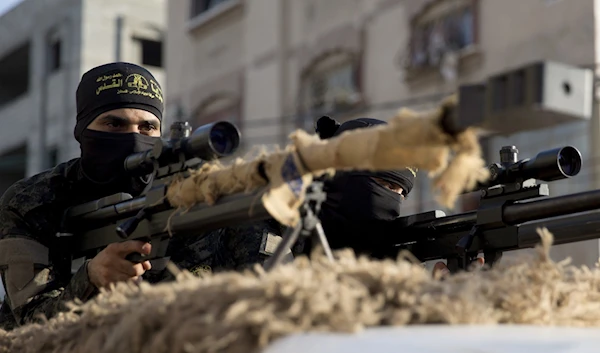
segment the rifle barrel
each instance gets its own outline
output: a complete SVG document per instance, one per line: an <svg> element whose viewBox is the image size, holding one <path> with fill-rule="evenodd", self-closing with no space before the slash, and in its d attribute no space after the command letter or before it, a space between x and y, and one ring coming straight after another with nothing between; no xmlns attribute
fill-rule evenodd
<svg viewBox="0 0 600 353"><path fill-rule="evenodd" d="M573 194L539 199L527 202L511 204L506 206L503 211L503 221L508 225L515 225L531 221L595 210L600 208L600 190L594 190ZM412 225L411 228L423 228L441 231L467 229L473 226L477 221L477 211L470 211L468 212L455 215L451 215L431 220L419 222Z"/></svg>
<svg viewBox="0 0 600 353"><path fill-rule="evenodd" d="M528 223L520 226L518 232L518 242L519 248L531 248L540 243L540 238L535 229L542 227L547 227L549 231L553 234L554 238L553 244L557 245L582 241L600 238L600 211L593 211L578 215L563 217L556 219L545 220Z"/></svg>
<svg viewBox="0 0 600 353"><path fill-rule="evenodd" d="M514 225L531 221L583 212L600 209L600 190L593 190L579 193L536 200L528 202L514 204L506 206L503 212L503 221L508 224Z"/></svg>

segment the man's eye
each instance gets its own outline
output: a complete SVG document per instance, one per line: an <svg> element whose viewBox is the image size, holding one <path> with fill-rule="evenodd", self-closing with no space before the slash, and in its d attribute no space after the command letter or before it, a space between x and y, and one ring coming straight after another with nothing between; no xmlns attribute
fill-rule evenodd
<svg viewBox="0 0 600 353"><path fill-rule="evenodd" d="M121 127L122 125L121 123L117 122L107 122L106 125L112 127Z"/></svg>
<svg viewBox="0 0 600 353"><path fill-rule="evenodd" d="M156 130L156 126L152 124L144 124L142 127L142 129L147 130Z"/></svg>

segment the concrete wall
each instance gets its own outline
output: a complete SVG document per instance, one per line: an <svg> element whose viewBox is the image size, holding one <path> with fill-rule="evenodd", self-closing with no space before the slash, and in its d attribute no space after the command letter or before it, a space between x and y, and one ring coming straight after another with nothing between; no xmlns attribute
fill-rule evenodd
<svg viewBox="0 0 600 353"><path fill-rule="evenodd" d="M280 142L280 127L278 118L284 114L284 108L285 100L292 97L285 97L290 88L287 80L289 72L284 72L285 64L283 54L278 51L285 49L285 43L290 41L290 33L287 29L289 25L284 23L289 14L290 0L259 0L252 2L246 2L246 11L244 37L245 48L244 57L246 66L245 75L245 84L243 112L247 143L252 144L274 145Z"/></svg>
<svg viewBox="0 0 600 353"><path fill-rule="evenodd" d="M242 103L244 77L243 73L244 51L244 34L246 29L243 21L246 8L242 1L237 1L198 17L191 20L189 1L183 0L171 0L168 4L168 27L166 55L167 73L167 89L165 93L170 120L174 120L179 106L184 118L195 117L212 98L219 97L227 100L226 104L240 108ZM203 120L192 123L195 128L205 123Z"/></svg>
<svg viewBox="0 0 600 353"><path fill-rule="evenodd" d="M0 55L4 56L10 51L28 41L30 42L30 59L29 66L30 74L28 94L10 103L0 110L0 123L7 128L0 130L0 152L21 144L26 143L28 148L27 175L32 175L40 170L42 158L40 144L48 136L55 141L63 121L72 112L64 106L66 94L66 83L68 75L78 68L72 66L78 56L79 48L79 38L78 38L81 9L79 0L55 0L42 2L29 0L24 2L0 18ZM52 31L63 38L63 60L61 70L49 76L47 82L45 78L47 70L49 36ZM45 128L41 121L45 116L48 122Z"/></svg>

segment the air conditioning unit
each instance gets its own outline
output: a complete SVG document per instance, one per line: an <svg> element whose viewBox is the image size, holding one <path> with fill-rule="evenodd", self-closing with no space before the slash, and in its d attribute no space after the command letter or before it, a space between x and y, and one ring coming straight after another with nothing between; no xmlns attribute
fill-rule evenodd
<svg viewBox="0 0 600 353"><path fill-rule="evenodd" d="M484 84L463 85L459 89L459 107L453 121L453 126L460 129L470 126L476 126L496 134L508 135L514 133L546 128L566 123L590 120L592 116L594 76L592 70L551 62L546 61L533 63L512 71L491 76Z"/></svg>

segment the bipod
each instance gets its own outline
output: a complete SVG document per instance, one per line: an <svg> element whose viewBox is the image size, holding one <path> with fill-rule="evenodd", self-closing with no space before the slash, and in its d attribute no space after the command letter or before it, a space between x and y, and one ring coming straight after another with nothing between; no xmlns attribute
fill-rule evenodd
<svg viewBox="0 0 600 353"><path fill-rule="evenodd" d="M295 227L287 229L283 236L283 238L275 250L273 255L265 263L263 267L268 272L281 263L287 251L293 247L297 242L300 236L313 238L313 244L317 240L321 245L328 259L332 262L334 261L333 255L331 249L327 240L321 223L318 217L321 208L321 204L326 200L326 194L323 190L323 182L314 182L307 188L305 201L299 209L300 213L300 219L298 223Z"/></svg>

